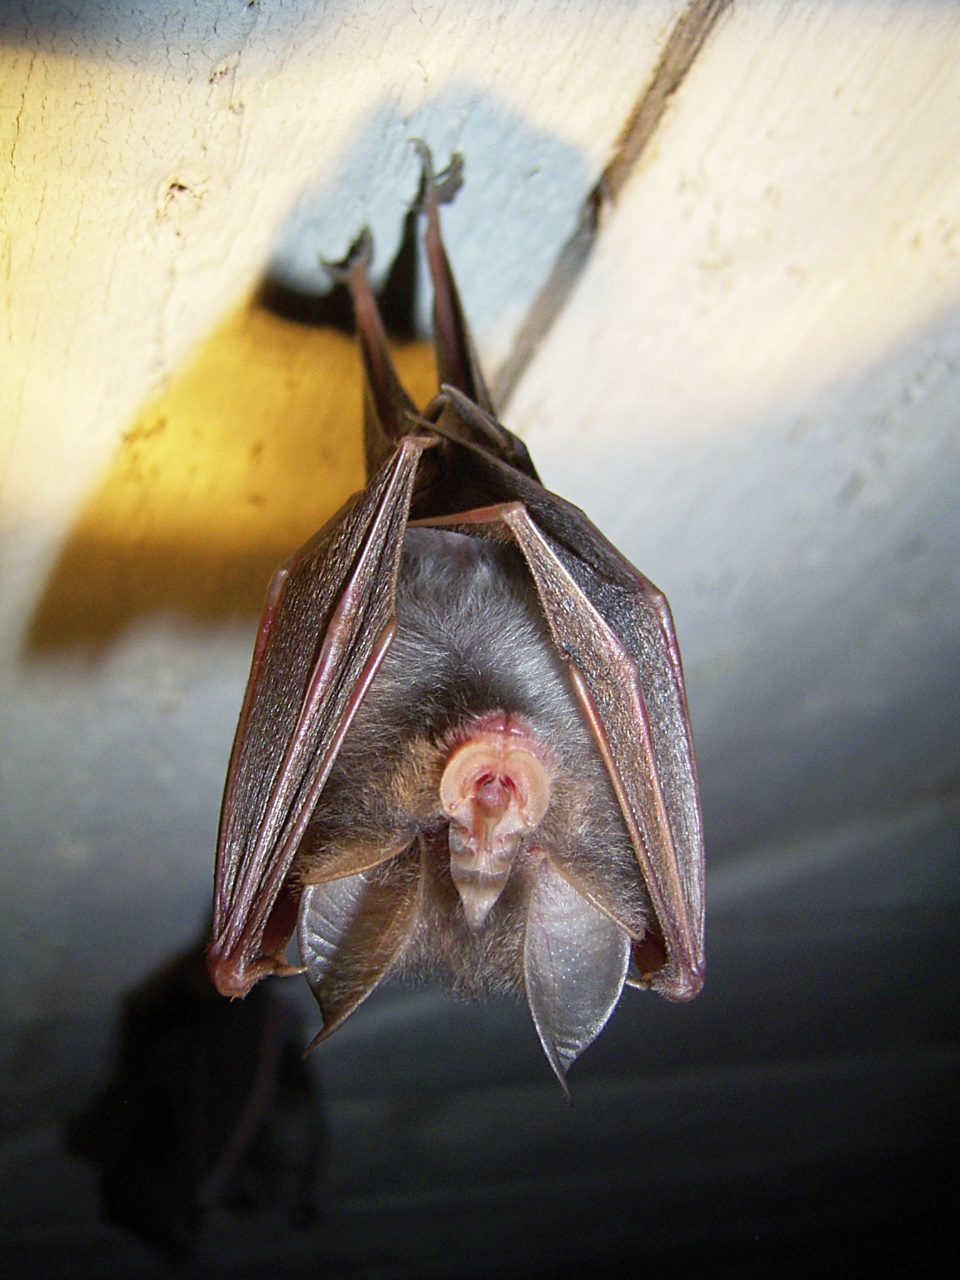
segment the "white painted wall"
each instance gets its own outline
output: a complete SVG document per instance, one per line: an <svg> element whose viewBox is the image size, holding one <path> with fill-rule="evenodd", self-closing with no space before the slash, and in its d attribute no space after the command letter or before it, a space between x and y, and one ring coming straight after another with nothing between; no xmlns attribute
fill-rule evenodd
<svg viewBox="0 0 960 1280"><path fill-rule="evenodd" d="M516 394L509 415L543 463L548 483L596 514L612 538L667 591L675 610L688 673L715 852L899 809L955 788L960 763L960 505L960 75L956 55L960 16L954 5L779 3L738 3L705 47L661 127L652 157L633 175L578 292Z"/></svg>

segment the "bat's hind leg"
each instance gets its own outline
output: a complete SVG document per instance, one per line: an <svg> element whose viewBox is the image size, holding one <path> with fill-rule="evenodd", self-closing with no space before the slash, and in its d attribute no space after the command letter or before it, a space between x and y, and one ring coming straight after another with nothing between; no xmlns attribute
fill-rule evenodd
<svg viewBox="0 0 960 1280"><path fill-rule="evenodd" d="M334 264L321 260L331 280L348 288L351 295L364 370L364 439L367 476L371 477L392 453L406 428L409 415L415 412L415 407L402 386L387 346L386 335L369 279L369 269L373 255L373 242L369 228L364 228L342 263Z"/></svg>
<svg viewBox="0 0 960 1280"><path fill-rule="evenodd" d="M418 204L426 218L425 247L434 293L434 337L439 383L452 385L493 416L493 404L481 372L443 242L440 225L439 206L452 201L463 182L463 157L454 153L448 168L439 174L435 174L431 152L424 142L416 139L415 144L422 166L422 176Z"/></svg>

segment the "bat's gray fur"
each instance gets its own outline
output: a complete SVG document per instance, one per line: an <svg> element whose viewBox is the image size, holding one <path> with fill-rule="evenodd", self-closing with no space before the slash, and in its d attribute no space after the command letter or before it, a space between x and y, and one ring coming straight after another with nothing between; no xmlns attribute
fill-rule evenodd
<svg viewBox="0 0 960 1280"><path fill-rule="evenodd" d="M531 873L544 850L562 867L570 864L585 887L616 883L616 918L635 938L643 935L649 912L633 850L602 762L577 705L523 561L516 548L440 530L410 529L406 535L397 604L397 636L345 739L298 857L297 872L304 882L327 878L340 853L368 846L373 864L388 854L418 858L417 837L424 834L430 851L424 913L398 971L434 973L454 991L469 996L484 990L522 990L522 943ZM522 846L509 884L482 931L469 930L450 876L446 824L438 805L438 783L447 752L439 745L452 728L475 715L494 710L522 714L553 753L556 764L551 806L542 824Z"/></svg>

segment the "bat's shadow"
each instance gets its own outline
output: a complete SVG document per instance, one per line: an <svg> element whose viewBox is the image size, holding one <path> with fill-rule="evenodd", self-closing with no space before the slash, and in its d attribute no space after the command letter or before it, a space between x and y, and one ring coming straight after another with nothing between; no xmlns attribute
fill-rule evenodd
<svg viewBox="0 0 960 1280"><path fill-rule="evenodd" d="M373 278L401 379L417 403L426 403L436 391L436 372L418 288L423 275L407 210L418 188L418 162L408 140L419 135L431 143L441 165L454 148L466 153L468 178L464 194L444 215L462 276L468 312L479 313L481 329L514 328L551 266L551 255L568 228L557 222L553 244L543 231L562 189L573 215L590 183L581 158L568 144L543 135L495 102L452 89L405 121L385 109L373 111L332 176L304 193L279 231L260 286L198 346L160 395L144 404L124 434L99 483L82 508L54 564L26 635L26 658L66 651L96 656L141 618L169 611L201 626L257 617L271 573L363 484L361 375L347 296L329 285L317 255L340 257L365 223L371 223L377 248ZM485 228L497 237L494 248L477 242Z"/></svg>
<svg viewBox="0 0 960 1280"><path fill-rule="evenodd" d="M172 958L124 996L116 1026L113 1071L103 1090L68 1125L67 1142L70 1152L98 1169L98 1197L101 1219L139 1236L166 1262L182 1265L194 1253L208 1214L224 1207L243 1217L274 1213L293 1226L310 1226L321 1208L321 1176L326 1135L318 1078L302 1056L303 1031L295 1007L279 994L277 982L262 983L246 1001L226 1001L215 991L206 971L203 942Z"/></svg>

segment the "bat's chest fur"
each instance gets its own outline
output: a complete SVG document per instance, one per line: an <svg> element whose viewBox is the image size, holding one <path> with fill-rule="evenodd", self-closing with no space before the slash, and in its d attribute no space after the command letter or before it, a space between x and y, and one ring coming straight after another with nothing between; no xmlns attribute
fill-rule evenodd
<svg viewBox="0 0 960 1280"><path fill-rule="evenodd" d="M434 976L461 996L522 990L524 937L538 868L546 856L589 894L592 878L617 885L626 933L642 936L648 907L631 845L602 761L585 724L523 562L513 548L449 532L415 529L408 531L398 598L399 632L344 741L299 854L296 870L302 882L330 881L330 867L364 873L367 883L352 910L370 912L390 885L418 885L408 931L391 970L395 974ZM518 840L503 887L481 925L471 927L451 872L451 832L440 803L440 786L452 739L474 720L494 713L524 718L551 761L551 798L543 820Z"/></svg>

